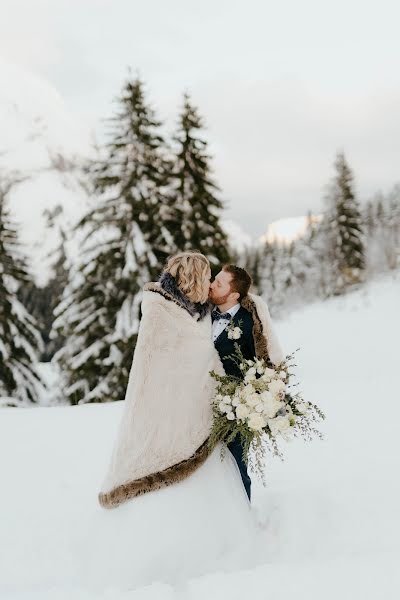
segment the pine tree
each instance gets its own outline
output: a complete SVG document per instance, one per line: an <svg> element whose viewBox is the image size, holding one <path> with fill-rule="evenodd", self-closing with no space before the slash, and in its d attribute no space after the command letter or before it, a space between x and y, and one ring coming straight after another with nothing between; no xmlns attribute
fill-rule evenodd
<svg viewBox="0 0 400 600"><path fill-rule="evenodd" d="M207 143L201 134L203 123L198 111L191 102L189 95L185 93L182 112L179 117L178 130L174 138L177 145L176 162L174 170L175 182L175 192L174 199L175 205L178 209L177 220L172 226L179 250L195 249L200 251L208 257L215 271L222 264L229 261L228 239L219 222L221 211L223 207L222 203L217 196L218 188L211 177L210 158L207 151Z"/></svg>
<svg viewBox="0 0 400 600"><path fill-rule="evenodd" d="M396 184L390 193L388 199L388 215L387 219L388 237L388 244L389 248L388 253L388 265L391 270L400 266L400 184Z"/></svg>
<svg viewBox="0 0 400 600"><path fill-rule="evenodd" d="M245 249L243 255L238 257L237 259L233 258L234 262L240 266L242 266L251 274L252 280L252 291L257 294L260 293L261 287L261 263L262 247L256 246Z"/></svg>
<svg viewBox="0 0 400 600"><path fill-rule="evenodd" d="M153 110L147 105L141 79L127 80L118 102L119 111L111 120L110 139L101 157L91 168L95 206L77 225L77 234L81 240L80 262L72 267L62 302L55 312L54 335L61 334L66 340L63 348L55 354L54 359L60 365L64 380L64 395L71 403L100 402L123 399L127 384L138 330L142 288L145 283L158 277L167 256L175 251L176 245L166 225L174 220L172 212L174 208L169 192L169 180L171 165L167 158L164 140L160 133L160 122L155 118Z"/></svg>
<svg viewBox="0 0 400 600"><path fill-rule="evenodd" d="M267 300L272 315L277 316L281 314L285 299L285 294L287 287L289 274L288 269L288 249L278 243L266 241L260 253L259 264L259 284L260 292Z"/></svg>
<svg viewBox="0 0 400 600"><path fill-rule="evenodd" d="M10 216L7 204L7 198L14 182L10 179L2 177L0 181L0 396L9 398L6 403L14 405L37 402L45 385L41 378L37 368L40 353L43 348L43 343L35 320L17 296L22 287L31 285L32 281L18 236L17 229Z"/></svg>
<svg viewBox="0 0 400 600"><path fill-rule="evenodd" d="M365 261L363 237L363 227L361 214L358 202L353 191L353 175L343 153L338 153L335 163L336 173L328 198L330 204L327 217L330 225L330 239L335 259L336 277L336 292L339 293L349 284L360 281L365 267Z"/></svg>

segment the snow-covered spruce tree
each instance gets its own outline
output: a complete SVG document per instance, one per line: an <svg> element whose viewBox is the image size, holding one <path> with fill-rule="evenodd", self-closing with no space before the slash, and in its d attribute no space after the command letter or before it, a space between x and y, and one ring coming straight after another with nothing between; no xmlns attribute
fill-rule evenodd
<svg viewBox="0 0 400 600"><path fill-rule="evenodd" d="M388 240L388 248L387 257L388 267L392 269L400 267L400 184L396 184L388 195L387 218Z"/></svg>
<svg viewBox="0 0 400 600"><path fill-rule="evenodd" d="M53 356L62 373L64 398L73 404L124 399L139 325L139 313L143 284L158 277L167 256L177 249L165 223L173 220L171 213L173 206L168 196L170 167L160 129L160 125L146 101L141 79L127 81L118 100L119 111L112 119L108 142L101 157L91 168L95 205L76 226L77 234L82 239L79 260L71 265L69 280L61 302L55 312L54 335L62 334L66 344Z"/></svg>
<svg viewBox="0 0 400 600"><path fill-rule="evenodd" d="M176 221L169 226L173 232L179 250L196 249L208 256L214 271L222 264L229 261L228 239L220 224L220 214L223 207L221 200L217 196L218 188L212 179L210 163L210 157L207 151L207 144L202 135L203 123L197 109L191 102L189 95L185 93L182 111L179 117L178 129L174 138L176 145L176 153L174 171L174 206L178 208L178 212L173 211Z"/></svg>
<svg viewBox="0 0 400 600"><path fill-rule="evenodd" d="M388 269L396 269L400 264L400 185L396 184L393 188L386 196L381 193L377 193L368 204L364 212L364 221L366 224L367 238L366 247L367 268L370 275L383 272Z"/></svg>
<svg viewBox="0 0 400 600"><path fill-rule="evenodd" d="M353 174L346 160L343 152L337 154L335 164L336 174L327 197L329 207L326 216L329 226L330 236L330 242L335 261L334 263L336 280L335 293L341 293L347 285L361 281L365 265L363 224L359 205L353 190Z"/></svg>
<svg viewBox="0 0 400 600"><path fill-rule="evenodd" d="M283 312L290 272L290 268L288 262L288 248L282 244L266 241L260 250L259 261L259 291L266 299L268 303L272 316L280 316Z"/></svg>
<svg viewBox="0 0 400 600"><path fill-rule="evenodd" d="M41 392L45 386L37 369L40 354L43 349L43 343L35 320L18 298L20 288L31 284L31 277L28 271L27 262L19 242L17 229L11 218L7 205L7 198L14 182L0 175L0 397L9 398L3 403L13 405L26 404L39 401Z"/></svg>
<svg viewBox="0 0 400 600"><path fill-rule="evenodd" d="M244 268L251 274L253 284L252 289L256 294L260 293L260 289L261 261L261 257L262 247L257 245L245 249L242 255L239 255L237 259L235 256L232 258L235 263Z"/></svg>

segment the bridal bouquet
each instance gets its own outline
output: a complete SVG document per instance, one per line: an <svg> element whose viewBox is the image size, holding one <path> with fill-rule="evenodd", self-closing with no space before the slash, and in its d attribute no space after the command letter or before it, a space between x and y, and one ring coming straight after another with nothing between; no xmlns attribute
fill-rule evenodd
<svg viewBox="0 0 400 600"><path fill-rule="evenodd" d="M290 381L292 374L289 369L293 366L294 353L290 355L276 368L270 368L263 359L245 360L238 345L235 343L235 355L231 357L237 364L242 372L243 379L228 375L220 375L212 371L211 375L217 382L216 393L213 400L213 424L209 440L210 447L214 447L216 443L223 442L222 453L225 452L227 444L240 434L242 439L244 460L264 481L266 449L283 459L278 444L279 437L289 441L292 436L300 436L310 441L314 434L322 439L322 435L314 426L315 422L325 418L323 412L315 405L304 400L299 393L293 393Z"/></svg>

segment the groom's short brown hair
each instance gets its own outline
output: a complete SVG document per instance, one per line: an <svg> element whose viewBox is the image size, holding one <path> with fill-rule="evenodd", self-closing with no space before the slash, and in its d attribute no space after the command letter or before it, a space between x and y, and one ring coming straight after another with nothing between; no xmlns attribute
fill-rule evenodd
<svg viewBox="0 0 400 600"><path fill-rule="evenodd" d="M230 285L232 292L239 292L239 302L247 295L252 284L252 279L249 273L244 269L235 265L231 264L227 264L223 266L223 270L231 274L232 278Z"/></svg>

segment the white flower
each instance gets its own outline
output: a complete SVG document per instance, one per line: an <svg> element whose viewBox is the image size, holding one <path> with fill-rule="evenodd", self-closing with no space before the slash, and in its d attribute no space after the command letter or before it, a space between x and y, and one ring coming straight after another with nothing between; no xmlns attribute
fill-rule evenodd
<svg viewBox="0 0 400 600"><path fill-rule="evenodd" d="M269 385L269 389L272 394L277 395L286 388L285 384L282 380L278 379L279 380L272 380Z"/></svg>
<svg viewBox="0 0 400 600"><path fill-rule="evenodd" d="M232 400L232 406L236 407L238 406L240 402L240 398L236 396L234 396Z"/></svg>
<svg viewBox="0 0 400 600"><path fill-rule="evenodd" d="M254 381L256 378L256 369L253 367L251 367L247 372L245 376L245 380L246 382L250 381Z"/></svg>
<svg viewBox="0 0 400 600"><path fill-rule="evenodd" d="M260 401L260 395L256 392L255 392L248 396L247 395L246 401L247 405L251 407L255 407Z"/></svg>
<svg viewBox="0 0 400 600"><path fill-rule="evenodd" d="M251 366L252 365L254 365L254 362L251 360L247 360L247 362L246 360L247 364Z"/></svg>
<svg viewBox="0 0 400 600"><path fill-rule="evenodd" d="M253 374L247 375L246 373L245 380L246 383L251 382L256 380L256 376Z"/></svg>
<svg viewBox="0 0 400 600"><path fill-rule="evenodd" d="M270 381L276 374L275 370L266 367L264 370L264 373L261 378L262 379L266 381Z"/></svg>
<svg viewBox="0 0 400 600"><path fill-rule="evenodd" d="M256 431L260 431L265 425L265 421L261 415L256 413L252 413L249 418L248 420L248 424L249 428Z"/></svg>
<svg viewBox="0 0 400 600"><path fill-rule="evenodd" d="M228 338L236 340L240 338L242 334L242 329L241 331L240 327L234 327L231 329L229 329L228 334Z"/></svg>
<svg viewBox="0 0 400 600"><path fill-rule="evenodd" d="M253 393L254 393L255 390L252 384L251 383L247 383L241 391L241 395L245 398Z"/></svg>
<svg viewBox="0 0 400 600"><path fill-rule="evenodd" d="M228 420L235 420L235 416L234 412L230 411L232 412L228 412L227 415Z"/></svg>
<svg viewBox="0 0 400 600"><path fill-rule="evenodd" d="M280 373L279 371L279 376L281 379L285 379L286 377L286 373L285 371L281 371Z"/></svg>
<svg viewBox="0 0 400 600"><path fill-rule="evenodd" d="M231 400L230 396L226 395L223 398L223 402L225 402L227 404L231 404Z"/></svg>
<svg viewBox="0 0 400 600"><path fill-rule="evenodd" d="M258 372L256 373L262 375L264 371L264 368L262 366L258 366L256 370Z"/></svg>
<svg viewBox="0 0 400 600"><path fill-rule="evenodd" d="M220 402L218 406L221 413L226 413L230 411L231 409L232 408L223 402Z"/></svg>
<svg viewBox="0 0 400 600"><path fill-rule="evenodd" d="M274 369L270 368L265 368L265 373L269 375L271 377L275 377L273 376L277 373L276 372Z"/></svg>
<svg viewBox="0 0 400 600"><path fill-rule="evenodd" d="M279 433L283 433L287 431L290 427L290 421L288 417L286 416L278 416L277 418L271 419L268 420L268 424L272 434L275 437Z"/></svg>
<svg viewBox="0 0 400 600"><path fill-rule="evenodd" d="M264 414L267 418L272 419L283 405L283 403L279 401L269 392L262 392L261 397L263 404L263 410Z"/></svg>
<svg viewBox="0 0 400 600"><path fill-rule="evenodd" d="M264 411L264 405L263 403L259 403L255 408L256 412L260 413Z"/></svg>
<svg viewBox="0 0 400 600"><path fill-rule="evenodd" d="M239 404L236 410L236 412L237 418L242 419L247 417L250 413L249 407L244 404Z"/></svg>
<svg viewBox="0 0 400 600"><path fill-rule="evenodd" d="M240 365L240 369L243 370L247 367L246 366L245 363L241 363Z"/></svg>
<svg viewBox="0 0 400 600"><path fill-rule="evenodd" d="M274 395L268 390L266 391L265 391L260 394L262 402L266 403L270 402L274 400Z"/></svg>
<svg viewBox="0 0 400 600"><path fill-rule="evenodd" d="M296 402L296 408L299 413L304 414L308 411L308 407L307 403L303 402L298 402L297 404Z"/></svg>

